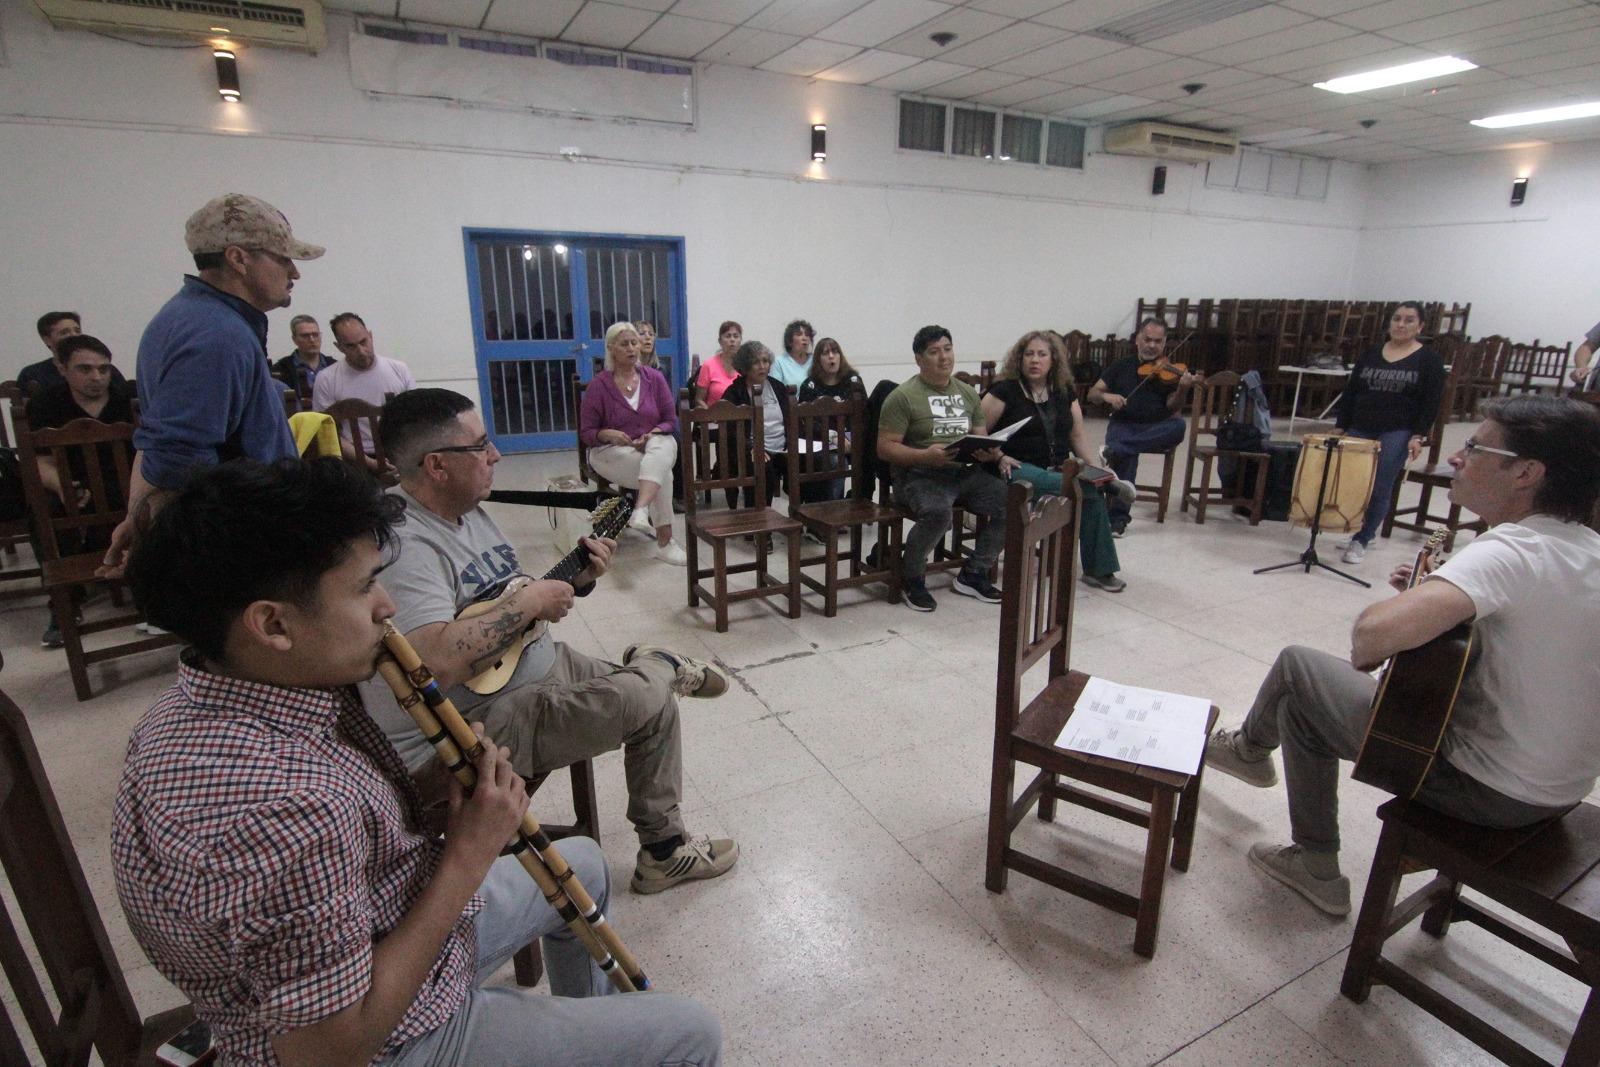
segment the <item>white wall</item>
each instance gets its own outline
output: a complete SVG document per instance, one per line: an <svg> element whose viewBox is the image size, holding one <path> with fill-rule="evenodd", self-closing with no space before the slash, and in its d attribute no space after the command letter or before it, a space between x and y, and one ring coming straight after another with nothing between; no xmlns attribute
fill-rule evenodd
<svg viewBox="0 0 1600 1067"><path fill-rule="evenodd" d="M1518 341L1579 342L1600 315L1600 286L1596 282L1594 239L1600 232L1600 144L1589 143L1529 147L1424 163L1392 165L1376 169L1355 267L1358 297L1416 294L1419 298L1470 301L1473 306L1468 327L1473 337L1499 333ZM1512 181L1525 175L1531 179L1525 204L1509 206Z"/></svg>
<svg viewBox="0 0 1600 1067"><path fill-rule="evenodd" d="M36 357L29 326L41 311L70 306L130 364L141 328L188 267L181 240L183 218L226 189L257 193L287 212L300 236L329 248L296 285L294 308L322 317L350 308L364 315L385 353L407 360L420 380L466 386L475 380L461 229L467 226L681 235L686 238L691 351L711 352L717 322L730 317L773 345L789 317L803 316L841 341L854 362L895 374L910 366L909 339L919 325L936 320L952 329L963 364L998 355L1022 331L1044 325L1099 333L1130 328L1137 296L1351 296L1367 171L1337 164L1326 204L1205 190L1201 168L1173 165L1164 198L1149 196L1150 161L1093 155L1085 172L960 160L894 150L895 97L875 90L725 67L703 69L697 128L685 131L369 98L349 85L346 16L332 17L329 49L319 57L249 48L239 54L245 104L219 103L208 48L150 48L50 27L25 0L0 0L7 65L0 68L0 176L10 207L0 218L0 312L22 362ZM809 123L830 124L825 179L808 181ZM286 313L273 315L273 351L286 351ZM589 158L571 163L557 151L572 144Z"/></svg>

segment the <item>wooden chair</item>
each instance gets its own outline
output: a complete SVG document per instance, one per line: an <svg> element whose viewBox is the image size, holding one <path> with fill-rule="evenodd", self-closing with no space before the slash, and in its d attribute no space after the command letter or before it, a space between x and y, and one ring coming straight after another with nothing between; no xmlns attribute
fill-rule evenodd
<svg viewBox="0 0 1600 1067"><path fill-rule="evenodd" d="M1387 939L1421 915L1423 931L1441 940L1455 921L1469 922L1589 987L1589 994L1562 1062L1570 1067L1600 1063L1600 884L1600 808L1581 802L1561 817L1516 830L1493 830L1456 820L1397 797L1377 809L1383 825L1341 984L1341 993L1357 1003L1365 1003L1373 984L1385 984L1506 1063L1531 1066L1548 1062L1500 1030L1479 1009L1458 1003L1381 951ZM1561 938L1564 948L1460 896L1466 888ZM1436 869L1437 876L1397 905L1398 888L1409 861L1417 869ZM1527 979L1508 979L1497 987L1514 995ZM1537 1013L1539 1005L1525 1005L1523 1011Z"/></svg>
<svg viewBox="0 0 1600 1067"><path fill-rule="evenodd" d="M876 503L863 470L866 441L866 398L858 391L847 401L824 396L812 402L791 404L787 421L789 514L823 539L822 554L800 560L800 582L823 595L825 617L836 617L838 590L879 582L888 584L891 603L899 600L903 522L909 514L897 505ZM849 494L840 500L804 503L804 486L825 484L847 478ZM878 565L869 565L863 547L863 531L870 526L877 527ZM837 535L849 530L849 548L840 554ZM806 567L823 566L821 581L805 573ZM840 565L848 564L848 576L840 574Z"/></svg>
<svg viewBox="0 0 1600 1067"><path fill-rule="evenodd" d="M123 612L93 622L77 623L74 590L95 581L112 529L124 518L133 452L133 423L109 424L90 419L77 419L61 428L35 431L28 427L22 407L12 408L29 511L36 520L43 587L49 593L78 701L93 697L86 668L92 664L136 654L179 643L177 635L157 635L86 650L83 637L133 626L142 621L136 612ZM73 469L73 456L80 457L85 474L84 501L70 492L64 501L42 484L38 460L47 455L64 476ZM108 473L101 459L108 454L113 470Z"/></svg>
<svg viewBox="0 0 1600 1067"><path fill-rule="evenodd" d="M1268 450L1246 451L1222 448L1216 441L1217 429L1235 410L1234 393L1240 389L1240 377L1232 372L1221 372L1210 377L1194 390L1190 429L1190 445L1180 511L1186 511L1194 502L1196 524L1204 524L1208 504L1249 506L1251 526L1259 525L1264 505L1267 477L1271 455ZM1213 465L1221 458L1232 458L1238 465L1232 477L1233 485L1211 486ZM1254 404L1247 392L1243 396L1243 422L1252 425ZM1246 493L1248 467L1254 467L1254 486ZM1194 473L1197 458L1202 466L1200 481L1196 483ZM1212 443L1203 443L1209 437Z"/></svg>
<svg viewBox="0 0 1600 1067"><path fill-rule="evenodd" d="M684 424L685 446L690 453L685 462L685 508L688 602L695 609L703 597L714 606L717 632L728 631L728 605L746 599L787 596L789 618L800 617L800 538L802 523L760 503L765 497L767 455L763 446L759 409L752 406L739 406L723 400L707 408L687 411ZM724 510L704 510L698 495L716 490L751 491L758 506ZM767 571L769 540L775 533L786 536L788 549L788 578L781 581ZM756 540L756 557L753 562L730 565L726 555L729 541L750 536ZM738 590L728 588L731 574L754 573L755 586ZM713 566L702 569L699 560L699 541L704 540L713 552ZM710 589L700 584L705 577L713 580ZM714 454L721 467L714 468Z"/></svg>
<svg viewBox="0 0 1600 1067"><path fill-rule="evenodd" d="M1469 380L1478 373L1475 362L1483 358L1484 348L1477 345L1462 345L1455 352L1435 421L1429 432L1427 451L1422 461L1408 468L1403 477L1397 479L1391 494L1390 507L1381 530L1382 537L1390 537L1395 528L1418 533L1430 533L1442 527L1450 531L1452 544L1455 532L1465 528L1482 533L1488 526L1482 519L1463 520L1461 506L1447 500L1444 514L1436 514L1432 509L1434 492L1447 494L1455 471L1443 458L1443 439L1445 427L1456 404L1455 396L1463 380ZM1420 486L1416 505L1400 507L1401 490L1409 483Z"/></svg>
<svg viewBox="0 0 1600 1067"><path fill-rule="evenodd" d="M1159 481L1151 482L1140 482L1136 476L1133 482L1136 492L1135 503L1154 503L1156 507L1156 521L1163 524L1168 510L1176 459L1176 452L1182 445L1177 445L1172 448L1160 453L1162 460L1161 477Z"/></svg>
<svg viewBox="0 0 1600 1067"><path fill-rule="evenodd" d="M0 524L0 583L20 582L0 592L0 600L6 600L38 596L44 593L37 582L43 573L36 559L31 566L19 566L18 546L30 544L27 515L22 518ZM0 382L0 404L7 408L24 406L26 400L23 391L15 381ZM11 436L4 421L0 421L0 448L12 448Z"/></svg>
<svg viewBox="0 0 1600 1067"><path fill-rule="evenodd" d="M617 491L609 480L594 472L588 462L588 446L584 443L580 429L577 438L577 453L580 478L583 482L594 485L601 493L611 494ZM582 400L589 383L583 381L577 373L571 375L573 412L581 412Z"/></svg>
<svg viewBox="0 0 1600 1067"><path fill-rule="evenodd" d="M1134 952L1149 959L1155 952L1166 867L1187 871L1191 854L1204 764L1190 776L1066 750L1055 745L1089 677L1069 669L1080 501L1075 462L1063 468L1063 495L1029 503L1030 487L1016 482L1009 488L996 702L996 724L989 812L985 885L991 892L1003 892L1012 869L1136 920ZM1036 801L1039 819L1053 822L1057 802L1064 802L1148 829L1140 891L1136 896L1020 851L1012 845L1011 835ZM1048 684L1025 708L1021 705L1024 675L1048 655ZM1013 801L1016 764L1038 767L1038 774ZM1061 781L1064 777L1136 801L1135 805ZM1209 734L1220 712L1212 706L1206 728Z"/></svg>
<svg viewBox="0 0 1600 1067"><path fill-rule="evenodd" d="M334 419L342 439L349 440L356 451L371 456L381 464L388 464L388 458L383 449L377 433L382 409L358 398L347 398L330 405L324 413ZM398 485L398 475L386 474L378 479L386 486Z"/></svg>
<svg viewBox="0 0 1600 1067"><path fill-rule="evenodd" d="M21 923L7 905L0 906L0 954L11 997L28 1028L40 1062L52 1065L85 1064L93 1050L106 1067L153 1066L155 1048L194 1019L188 1005L144 1020L130 994L23 714L10 699L0 692L0 859ZM25 1065L30 1061L9 1012L0 1012L0 1062ZM32 943L31 950L21 940L25 931Z"/></svg>

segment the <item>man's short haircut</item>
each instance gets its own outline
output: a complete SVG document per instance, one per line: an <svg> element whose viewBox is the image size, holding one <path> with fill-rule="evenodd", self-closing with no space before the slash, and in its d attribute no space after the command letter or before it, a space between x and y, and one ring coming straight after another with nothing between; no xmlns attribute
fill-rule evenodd
<svg viewBox="0 0 1600 1067"><path fill-rule="evenodd" d="M41 316L37 321L36 325L38 336L42 339L46 338L49 334L61 321L69 319L75 322L81 330L82 324L80 315L73 311L51 311Z"/></svg>
<svg viewBox="0 0 1600 1067"><path fill-rule="evenodd" d="M783 346L786 353L792 352L792 345L796 336L803 331L810 339L815 340L816 332L810 323L803 319L797 319L792 321L786 326L783 337Z"/></svg>
<svg viewBox="0 0 1600 1067"><path fill-rule="evenodd" d="M1539 460L1545 467L1544 480L1533 502L1537 511L1568 521L1588 522L1600 495L1600 411L1588 403L1568 398L1534 395L1521 395L1489 399L1481 404L1478 414L1502 427L1506 447L1523 459Z"/></svg>
<svg viewBox="0 0 1600 1067"><path fill-rule="evenodd" d="M350 321L354 321L367 328L363 319L355 313L347 311L339 314L330 319L328 325L330 333L336 333L338 327Z"/></svg>
<svg viewBox="0 0 1600 1067"><path fill-rule="evenodd" d="M732 356L732 369L738 374L743 375L748 373L757 358L763 356L770 362L772 358L772 353L766 345L757 340L744 341Z"/></svg>
<svg viewBox="0 0 1600 1067"><path fill-rule="evenodd" d="M384 452L404 480L414 473L428 452L443 445L459 428L457 417L475 406L469 398L454 391L438 388L421 388L397 394L384 405L378 427L378 440Z"/></svg>
<svg viewBox="0 0 1600 1067"><path fill-rule="evenodd" d="M292 317L289 324L289 330L292 337L299 326L305 324L319 325L317 319L311 315L303 314Z"/></svg>
<svg viewBox="0 0 1600 1067"><path fill-rule="evenodd" d="M304 610L315 610L321 576L343 563L356 540L371 540L382 552L394 542L393 525L402 519L404 504L399 497L386 494L364 470L335 456L306 460L284 459L268 465L247 458L203 469L159 511L137 542L125 573L136 602L151 623L178 634L209 660L223 662L230 628L249 605L258 600L285 600Z"/></svg>
<svg viewBox="0 0 1600 1067"><path fill-rule="evenodd" d="M942 339L951 340L953 345L953 339L949 330L939 325L927 325L918 330L913 339L912 348L914 355L920 357L930 345Z"/></svg>
<svg viewBox="0 0 1600 1067"><path fill-rule="evenodd" d="M1158 326L1162 329L1164 337L1169 331L1169 327L1165 320L1159 317L1149 316L1140 322L1138 327L1135 332L1135 338L1146 329L1145 328L1153 324Z"/></svg>
<svg viewBox="0 0 1600 1067"><path fill-rule="evenodd" d="M211 270L220 270L225 264L225 252L207 252L205 253L194 253L193 258L197 273L202 273Z"/></svg>
<svg viewBox="0 0 1600 1067"><path fill-rule="evenodd" d="M54 348L55 359L63 368L69 364L72 354L80 350L88 350L104 356L109 360L113 359L110 349L99 339L87 334L78 334L62 339Z"/></svg>

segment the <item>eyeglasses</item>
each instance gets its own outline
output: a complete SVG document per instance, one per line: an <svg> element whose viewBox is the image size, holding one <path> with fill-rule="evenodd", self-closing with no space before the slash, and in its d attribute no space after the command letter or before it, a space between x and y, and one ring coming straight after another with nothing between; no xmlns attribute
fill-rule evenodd
<svg viewBox="0 0 1600 1067"><path fill-rule="evenodd" d="M1468 438L1463 445L1463 450L1466 458L1470 458L1474 453L1480 452L1510 458L1522 458L1516 453L1509 450L1481 444L1474 439Z"/></svg>
<svg viewBox="0 0 1600 1067"><path fill-rule="evenodd" d="M473 444L436 448L424 454L424 458L430 454L457 453L484 453L492 447L492 442L484 440ZM422 460L418 461L418 466L421 466Z"/></svg>

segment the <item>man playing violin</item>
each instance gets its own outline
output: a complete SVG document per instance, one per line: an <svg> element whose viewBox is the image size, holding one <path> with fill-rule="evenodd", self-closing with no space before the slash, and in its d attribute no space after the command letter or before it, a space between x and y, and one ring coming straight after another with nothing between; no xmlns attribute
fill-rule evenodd
<svg viewBox="0 0 1600 1067"><path fill-rule="evenodd" d="M1331 915L1350 910L1350 885L1338 866L1337 790L1340 759L1356 759L1366 734L1376 682L1368 673L1398 652L1418 647L1472 619L1478 652L1469 660L1440 751L1414 799L1447 815L1491 828L1522 827L1559 814L1591 793L1600 770L1600 565L1600 535L1589 527L1600 490L1600 412L1578 400L1530 395L1495 399L1483 404L1484 421L1449 462L1454 469L1449 501L1481 515L1491 528L1413 586L1409 563L1390 576L1400 594L1367 607L1354 624L1350 662L1311 648L1289 647L1280 653L1241 728L1221 728L1207 741L1206 762L1258 788L1277 784L1271 750L1282 747L1292 836L1290 845L1256 844L1249 862Z"/></svg>
<svg viewBox="0 0 1600 1067"><path fill-rule="evenodd" d="M615 542L585 538L591 561L572 583L523 576L516 551L481 505L488 497L500 457L470 399L445 389L419 389L398 394L385 405L378 430L384 452L400 474L400 485L389 491L406 502L406 520L397 530L398 553L385 580L397 603L393 625L410 641L461 713L509 748L516 772L529 777L622 747L629 800L628 814L641 841L632 886L636 892L654 893L690 880L718 877L732 867L740 854L735 841L686 833L680 810L682 786L681 728L676 695L715 697L727 691L728 678L717 666L651 646L631 646L618 664L589 657L553 639L541 622L557 623L608 568ZM430 747L384 683L370 680L362 686L368 708L413 772L440 775ZM482 694L463 684L508 657L516 666L502 689ZM491 589L501 589L488 612L463 614Z"/></svg>
<svg viewBox="0 0 1600 1067"><path fill-rule="evenodd" d="M494 1067L555 1062L605 1065L716 1064L721 1036L715 1016L689 999L665 993L619 996L514 857L498 857L529 803L505 750L488 744L475 760L479 783L467 794L447 775L439 783L450 814L443 839L423 824L424 796L363 706L353 684L373 674L384 623L396 608L378 578L392 552L402 505L351 463L327 458L265 465L247 459L208 468L175 493L138 540L126 573L136 600L153 621L189 642L176 681L134 729L117 798L111 840L117 891L132 931L159 971L181 989L217 1039L221 1064L294 1067L381 1062L387 1067ZM551 995L484 984L521 946L542 935ZM602 909L610 894L609 866L594 840L567 838L562 853Z"/></svg>
<svg viewBox="0 0 1600 1067"><path fill-rule="evenodd" d="M1106 404L1111 410L1102 457L1120 480L1135 482L1140 454L1163 453L1183 442L1187 428L1181 414L1190 388L1201 378L1164 358L1168 328L1160 318L1146 318L1135 333L1136 354L1113 362L1090 389L1089 400ZM1108 502L1113 535L1124 535L1132 514L1129 502L1114 498Z"/></svg>

